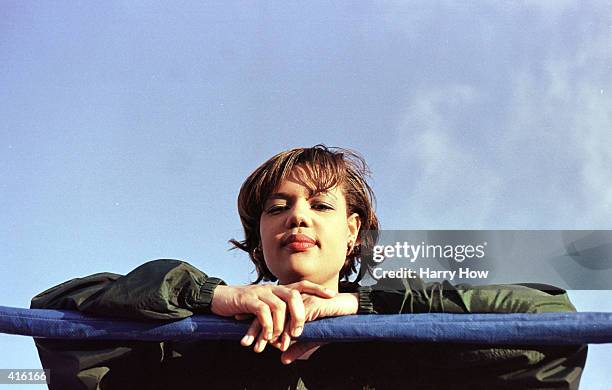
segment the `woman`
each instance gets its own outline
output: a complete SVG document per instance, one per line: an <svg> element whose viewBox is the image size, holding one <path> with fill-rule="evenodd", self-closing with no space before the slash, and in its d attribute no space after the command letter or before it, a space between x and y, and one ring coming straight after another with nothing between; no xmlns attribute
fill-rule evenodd
<svg viewBox="0 0 612 390"><path fill-rule="evenodd" d="M437 311L444 312L524 312L575 311L564 291L548 286L546 291L522 285L454 288L438 283L426 284L412 280L393 291L357 285L368 264L358 267L366 238L361 231L378 231L378 222L372 207L373 194L365 179L368 169L362 158L354 152L317 145L283 152L268 160L247 178L239 194L238 207L245 234L244 241L230 240L235 247L247 251L257 270L258 279L249 286L228 286L220 279L208 276L187 263L175 260L159 260L147 263L124 276L105 273L72 280L41 293L32 300L32 308L74 309L97 315L110 315L141 319L180 319L196 313L210 313L242 319L255 317L240 345L226 341L180 343L36 341L43 366L51 369L51 388L162 388L185 387L227 388L395 388L399 387L444 388L450 387L577 388L586 355L586 346L513 347L495 346L386 343L349 343L320 345L296 342L305 322L328 316L357 314L390 314ZM356 281L348 283L348 278L359 269ZM278 281L277 285L260 285L261 281ZM256 355L244 346L253 346ZM268 343L277 348L265 348Z"/></svg>

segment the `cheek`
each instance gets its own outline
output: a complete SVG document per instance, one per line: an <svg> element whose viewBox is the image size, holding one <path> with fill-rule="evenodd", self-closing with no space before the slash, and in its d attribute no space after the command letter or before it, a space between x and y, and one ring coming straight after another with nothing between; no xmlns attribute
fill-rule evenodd
<svg viewBox="0 0 612 390"><path fill-rule="evenodd" d="M272 242L262 239L262 252L264 257L264 261L268 267L271 271L275 266L276 260L278 256L278 251L276 251Z"/></svg>
<svg viewBox="0 0 612 390"><path fill-rule="evenodd" d="M332 226L338 226L338 228L326 231L325 235L327 238L327 244L329 251L334 253L334 255L339 256L344 256L346 251L346 238L348 233L348 229L344 221L340 220L341 221L336 221L336 225L329 225Z"/></svg>
<svg viewBox="0 0 612 390"><path fill-rule="evenodd" d="M272 222L273 221L268 220L264 221L263 218L260 223L260 236L263 253L265 262L267 266L272 272L275 267L275 260L278 255L277 240L275 235L276 233L275 227Z"/></svg>
<svg viewBox="0 0 612 390"><path fill-rule="evenodd" d="M260 239L261 239L263 245L270 242L273 238L273 228L271 225L270 221L265 221L262 219L259 226Z"/></svg>

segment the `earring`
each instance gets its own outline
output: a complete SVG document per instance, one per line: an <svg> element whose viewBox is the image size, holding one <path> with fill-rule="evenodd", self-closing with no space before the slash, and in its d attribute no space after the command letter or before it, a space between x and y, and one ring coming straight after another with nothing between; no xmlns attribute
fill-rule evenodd
<svg viewBox="0 0 612 390"><path fill-rule="evenodd" d="M260 242L256 248L252 250L252 256L255 257L256 257L257 252L261 252L262 250L261 244Z"/></svg>

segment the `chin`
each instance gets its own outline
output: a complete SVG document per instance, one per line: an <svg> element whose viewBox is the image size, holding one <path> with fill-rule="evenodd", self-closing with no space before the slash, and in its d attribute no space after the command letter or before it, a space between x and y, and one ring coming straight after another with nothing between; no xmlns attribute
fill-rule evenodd
<svg viewBox="0 0 612 390"><path fill-rule="evenodd" d="M306 280L317 283L317 280L320 279L321 275L317 275L317 271L308 267L301 266L299 267L294 267L287 269L282 272L283 275L284 276L278 279L290 281L288 283L298 282L304 280Z"/></svg>

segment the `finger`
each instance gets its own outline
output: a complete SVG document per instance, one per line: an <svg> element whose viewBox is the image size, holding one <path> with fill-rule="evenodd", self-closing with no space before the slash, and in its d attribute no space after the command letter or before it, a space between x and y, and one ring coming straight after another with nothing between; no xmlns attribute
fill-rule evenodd
<svg viewBox="0 0 612 390"><path fill-rule="evenodd" d="M265 348L268 342L265 338L263 333L264 332L260 333L253 349L254 349L254 352L259 353L261 353Z"/></svg>
<svg viewBox="0 0 612 390"><path fill-rule="evenodd" d="M280 347L279 349L284 352L289 348L291 342L291 338L288 334L284 332L282 336L281 335Z"/></svg>
<svg viewBox="0 0 612 390"><path fill-rule="evenodd" d="M284 332L283 333L280 337L273 341L268 342L268 344L274 347L283 352L286 350L289 345L289 342L286 342L285 339L286 338L290 341L291 339L289 335Z"/></svg>
<svg viewBox="0 0 612 390"><path fill-rule="evenodd" d="M322 343L314 342L297 342L289 347L286 351L281 354L281 362L284 364L289 364L296 360L300 357L304 355L308 352L320 346Z"/></svg>
<svg viewBox="0 0 612 390"><path fill-rule="evenodd" d="M291 341L291 337L288 332L289 332L289 327L288 322L290 321L287 317L284 330L282 334L277 338L276 338L269 342L269 344L282 351L286 351Z"/></svg>
<svg viewBox="0 0 612 390"><path fill-rule="evenodd" d="M270 294L261 296L259 299L266 303L269 307L271 312L273 329L271 338L265 338L269 341L276 338L280 336L284 329L286 317L286 303L276 295L270 291Z"/></svg>
<svg viewBox="0 0 612 390"><path fill-rule="evenodd" d="M253 315L248 313L240 313L234 315L234 318L239 321L245 320L253 318Z"/></svg>
<svg viewBox="0 0 612 390"><path fill-rule="evenodd" d="M258 299L250 300L246 305L249 312L256 315L260 325L262 329L261 332L265 339L269 340L272 338L273 326L272 315L269 306L264 302Z"/></svg>
<svg viewBox="0 0 612 390"><path fill-rule="evenodd" d="M289 331L292 337L299 337L301 334L304 326L305 318L305 309L303 301L299 291L295 289L281 288L273 291L286 302L290 313L290 323L285 325L290 327L283 330Z"/></svg>
<svg viewBox="0 0 612 390"><path fill-rule="evenodd" d="M298 282L286 286L295 289L301 292L304 292L326 298L330 298L336 296L337 292L333 290L324 287L316 283L305 280Z"/></svg>
<svg viewBox="0 0 612 390"><path fill-rule="evenodd" d="M251 324L245 335L241 340L241 345L247 347L251 345L260 332L261 330L261 326L258 319L254 319Z"/></svg>
<svg viewBox="0 0 612 390"><path fill-rule="evenodd" d="M276 340L268 342L269 345L278 349L282 351L281 346L282 348L281 342L281 338L277 338Z"/></svg>
<svg viewBox="0 0 612 390"><path fill-rule="evenodd" d="M268 343L283 352L287 350L289 346L291 341L291 337L285 332L283 332L283 333L276 341Z"/></svg>

